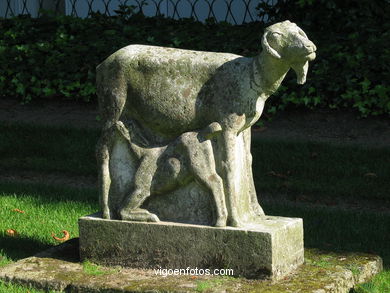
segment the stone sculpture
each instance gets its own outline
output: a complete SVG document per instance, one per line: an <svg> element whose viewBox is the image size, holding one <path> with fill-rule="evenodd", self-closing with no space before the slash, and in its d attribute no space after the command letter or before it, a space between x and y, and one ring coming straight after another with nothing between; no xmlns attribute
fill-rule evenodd
<svg viewBox="0 0 390 293"><path fill-rule="evenodd" d="M102 213L79 218L80 237L79 242L81 260L87 259L103 265L116 265L143 268L184 268L188 267L211 268L232 268L235 275L253 278L281 279L304 262L303 219L266 216L258 202L252 175L251 138L250 127L260 118L265 101L279 86L290 68L296 72L298 83L305 83L309 62L315 58L316 47L299 27L288 21L267 27L261 41L263 49L259 56L248 58L231 54L193 51L140 45L132 45L115 52L97 67L97 92L104 125L97 149Z"/></svg>
<svg viewBox="0 0 390 293"><path fill-rule="evenodd" d="M166 193L185 184L194 179L211 193L214 197L215 207L217 214L217 218L215 226L226 226L227 213L226 208L222 180L216 171L212 146L210 140L220 132L221 128L219 124L215 122L207 126L206 129L196 132L187 132L181 135L172 142L165 146L146 148L142 148L132 142L131 135L128 129L124 126L122 122L116 122L116 129L126 140L140 163L134 175L134 185L133 190L129 197L125 197L120 214L121 218L125 220L146 221L159 221L157 216L139 208L148 196Z"/></svg>
<svg viewBox="0 0 390 293"><path fill-rule="evenodd" d="M169 209L163 199L174 193L185 200L189 192L186 186L190 185L196 194L204 194L213 199L215 219L198 220L191 206L186 206L184 213L192 214L184 222L223 226L228 225L238 227L259 222L264 218L264 213L258 202L252 175L252 160L250 150L251 135L250 128L259 118L268 97L278 89L290 67L297 73L297 82L302 85L306 80L308 62L315 58L316 47L296 24L286 21L267 27L261 41L263 49L259 56L248 58L232 54L194 51L141 45L131 45L121 49L110 56L97 67L97 91L100 109L104 122L102 135L97 147L99 170L100 195L104 218L145 221L158 221L162 215L150 213L144 206ZM175 219L174 212L165 212L166 219ZM157 204L152 201L158 197Z"/></svg>

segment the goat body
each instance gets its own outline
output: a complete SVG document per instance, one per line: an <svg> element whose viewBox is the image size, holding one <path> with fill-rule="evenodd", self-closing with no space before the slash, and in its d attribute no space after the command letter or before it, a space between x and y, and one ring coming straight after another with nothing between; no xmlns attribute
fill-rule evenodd
<svg viewBox="0 0 390 293"><path fill-rule="evenodd" d="M258 93L251 86L251 75L253 75L253 58L245 58L241 56L232 54L195 51L139 45L131 45L118 51L112 55L98 67L97 72L98 87L101 109L106 121L134 119L138 121L143 126L167 139L174 138L187 131L200 129L213 122L218 122L224 125L232 114L245 115L246 121L241 127L247 128L260 116L263 106L263 101L257 101ZM113 99L117 107L111 108Z"/></svg>

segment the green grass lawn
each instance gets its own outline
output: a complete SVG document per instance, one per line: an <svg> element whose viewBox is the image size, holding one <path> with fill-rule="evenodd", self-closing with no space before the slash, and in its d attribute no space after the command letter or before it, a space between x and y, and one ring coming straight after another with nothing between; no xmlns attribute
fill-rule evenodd
<svg viewBox="0 0 390 293"><path fill-rule="evenodd" d="M266 214L272 215L303 218L305 243L305 247L313 247L333 251L355 251L379 254L383 259L386 266L390 267L390 249L389 251L390 235L389 231L390 223L390 213L360 210L348 210L336 207L328 208L309 206L298 206L293 203L286 202L282 203L271 203L262 203Z"/></svg>
<svg viewBox="0 0 390 293"><path fill-rule="evenodd" d="M85 215L90 214L98 210L96 190L68 188L42 185L43 184L25 184L6 182L0 182L0 267L10 263L29 256L60 243L52 237L52 233L55 233L57 237L63 237L61 230L69 231L71 238L78 237L78 227L77 222L79 217ZM25 287L8 284L0 281L0 292L21 293L27 292ZM15 230L18 235L11 237L5 232L10 229ZM37 293L44 291L29 289L29 293Z"/></svg>
<svg viewBox="0 0 390 293"><path fill-rule="evenodd" d="M99 136L99 131L95 131L60 127L41 127L26 125L9 125L4 123L0 123L0 169L17 171L24 170L43 172L49 173L54 172L61 172L76 175L94 175L96 171L95 146Z"/></svg>
<svg viewBox="0 0 390 293"><path fill-rule="evenodd" d="M28 288L28 291L26 290L27 288L23 286L20 286L14 285L0 281L0 292L5 293L41 293L45 292L46 293L45 291L37 290L32 288ZM49 291L49 293L53 293L56 291Z"/></svg>
<svg viewBox="0 0 390 293"><path fill-rule="evenodd" d="M51 234L55 233L57 237L62 237L62 230L68 231L72 237L78 237L78 230L77 221L80 216L89 214L98 210L97 198L95 190L66 188L41 185L0 182L0 244L0 264L2 264L32 255L51 246L58 244L53 238ZM11 237L5 232L10 229L15 230L18 235L15 237Z"/></svg>
<svg viewBox="0 0 390 293"><path fill-rule="evenodd" d="M374 277L372 281L368 283L363 284L359 284L355 290L356 293L381 293L390 292L390 270L385 270Z"/></svg>
<svg viewBox="0 0 390 293"><path fill-rule="evenodd" d="M328 196L335 197L347 197L361 199L377 199L390 200L390 148L374 149L352 146L333 145L322 143L311 143L261 140L257 138L252 144L254 178L258 189L264 192L277 193L304 194L314 195L318 197ZM271 171L280 176L269 176Z"/></svg>
<svg viewBox="0 0 390 293"><path fill-rule="evenodd" d="M272 194L285 193L292 195L309 195L315 197L344 197L382 202L390 200L390 152L388 148L374 149L314 143L271 141L257 139L253 142L254 174L258 191ZM82 216L99 210L97 192L93 189L79 189L39 184L23 184L12 182L0 182L0 266L28 256L58 243L51 236L52 231L60 237L62 230L68 230L73 238L78 236L77 219ZM94 148L99 135L99 131L0 124L0 170L15 172L22 171L35 171L45 174L56 172L75 175L96 175ZM372 252L382 256L386 267L390 268L390 212L359 210L350 210L340 207L325 208L301 205L297 205L292 202L264 202L263 207L267 214L300 217L304 218L305 246L316 247L327 250L338 250ZM376 277L370 283L359 286L356 292L390 292L390 275L388 270ZM18 287L0 283L0 292L26 292ZM13 229L18 233L16 238L6 235L6 229ZM15 208L25 212L16 212Z"/></svg>

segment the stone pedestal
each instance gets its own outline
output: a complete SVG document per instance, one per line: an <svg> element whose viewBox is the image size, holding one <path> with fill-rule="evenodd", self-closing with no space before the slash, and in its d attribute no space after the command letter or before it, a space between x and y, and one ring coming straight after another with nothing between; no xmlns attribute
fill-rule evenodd
<svg viewBox="0 0 390 293"><path fill-rule="evenodd" d="M111 220L102 219L100 215L95 214L79 218L80 240L80 255L82 260L88 259L93 262L104 265L118 265L126 267L145 268L192 269L233 269L236 276L242 276L250 278L268 278L277 279L282 277L302 264L304 259L303 240L303 226L302 219L279 217L266 217L263 223L239 228L227 227L221 228L206 226L166 222L152 223Z"/></svg>

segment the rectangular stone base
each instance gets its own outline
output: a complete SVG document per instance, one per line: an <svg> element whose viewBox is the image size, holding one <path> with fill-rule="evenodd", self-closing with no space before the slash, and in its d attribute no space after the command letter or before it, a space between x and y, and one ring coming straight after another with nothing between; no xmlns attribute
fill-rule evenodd
<svg viewBox="0 0 390 293"><path fill-rule="evenodd" d="M263 223L243 228L226 227L222 228L166 222L152 223L111 220L102 219L98 214L79 218L80 240L80 255L82 260L88 259L93 262L104 265L117 265L136 268L197 269L233 269L235 275L250 278L268 278L277 279L287 274L303 263L304 259L303 240L303 226L302 219L296 218L272 217L266 217Z"/></svg>

